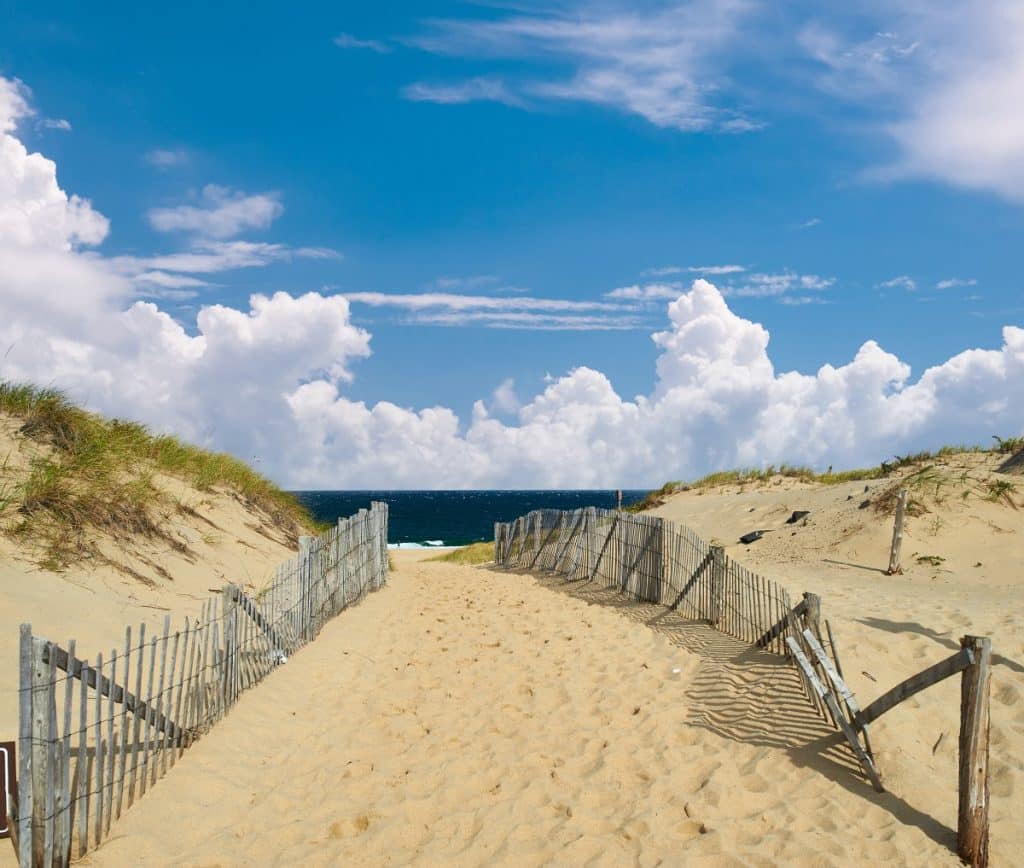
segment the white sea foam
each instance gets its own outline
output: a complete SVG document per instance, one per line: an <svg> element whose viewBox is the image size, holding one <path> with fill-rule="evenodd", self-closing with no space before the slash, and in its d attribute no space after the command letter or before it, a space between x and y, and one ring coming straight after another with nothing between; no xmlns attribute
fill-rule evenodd
<svg viewBox="0 0 1024 868"><path fill-rule="evenodd" d="M446 546L443 540L427 540L422 542L411 542L389 543L387 549L400 549L405 550L441 548L455 548L455 546Z"/></svg>

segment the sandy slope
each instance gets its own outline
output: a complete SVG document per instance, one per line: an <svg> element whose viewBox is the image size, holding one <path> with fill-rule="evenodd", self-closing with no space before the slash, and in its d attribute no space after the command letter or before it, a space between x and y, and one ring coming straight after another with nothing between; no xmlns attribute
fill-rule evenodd
<svg viewBox="0 0 1024 868"><path fill-rule="evenodd" d="M778 479L767 485L735 486L677 494L654 512L693 527L700 535L726 543L730 555L788 586L791 594L812 590L823 597L823 615L832 622L847 677L863 706L899 681L955 652L964 633L991 637L994 653L990 774L993 864L1018 864L1024 843L1024 818L1012 816L1024 788L1024 511L974 496L964 497L956 483L965 468L978 475L984 455L952 458L948 485L913 491L928 512L908 519L903 549L904 575L886 576L893 517L859 505L879 497L892 482L882 481L822 487ZM872 726L872 740L886 784L919 810L952 829L956 823L957 738L959 723L959 679L953 678L911 699ZM754 529L775 529L749 548L737 542L738 535ZM806 522L790 527L784 520L795 510L811 510ZM917 560L919 554L941 557L939 564Z"/></svg>
<svg viewBox="0 0 1024 868"><path fill-rule="evenodd" d="M112 840L85 860L89 865L383 865L576 864L827 865L870 864L955 865L950 818L956 800L944 794L949 810L933 814L917 781L893 773L892 792L878 796L856 774L832 732L811 712L790 667L699 625L586 588L570 594L548 579L424 561L418 553L402 553L388 587L327 625L321 636L253 691L121 822ZM994 864L1010 864L1024 841L1004 793L994 811ZM879 730L883 769L893 769L911 728L896 742ZM934 640L917 634L908 646L932 647Z"/></svg>
<svg viewBox="0 0 1024 868"><path fill-rule="evenodd" d="M100 537L99 546L106 563L93 559L59 574L38 568L36 554L0 534L0 722L0 741L17 737L17 704L19 623L32 623L34 634L62 642L75 637L81 650L92 657L123 643L125 625L145 622L150 633L170 613L173 626L180 626L186 614L197 614L203 601L228 581L261 588L278 564L295 553L290 540L263 515L224 491L200 492L175 479L159 476L155 482L169 495L162 524L166 539L135 538L120 544ZM0 486L17 479L27 466L31 444L17 434L17 426L0 416Z"/></svg>

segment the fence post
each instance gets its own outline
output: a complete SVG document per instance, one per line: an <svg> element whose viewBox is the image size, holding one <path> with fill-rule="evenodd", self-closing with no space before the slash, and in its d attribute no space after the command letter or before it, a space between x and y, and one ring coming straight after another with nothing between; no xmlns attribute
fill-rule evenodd
<svg viewBox="0 0 1024 868"><path fill-rule="evenodd" d="M299 539L299 591L301 599L299 607L300 621L299 635L304 640L308 640L311 609L310 593L311 577L311 552L313 537L308 535L301 535Z"/></svg>
<svg viewBox="0 0 1024 868"><path fill-rule="evenodd" d="M903 530L904 515L907 499L908 489L901 489L898 496L889 564L887 574L892 575L902 573L900 558Z"/></svg>
<svg viewBox="0 0 1024 868"><path fill-rule="evenodd" d="M963 670L961 684L961 723L959 741L959 790L957 852L961 859L974 868L984 868L988 865L989 813L988 765L989 747L990 709L991 642L988 638L965 636L961 639L961 647L973 653L973 662Z"/></svg>
<svg viewBox="0 0 1024 868"><path fill-rule="evenodd" d="M224 672L226 705L230 706L234 702L235 688L235 675L237 668L238 639L237 630L237 607L238 599L235 586L229 583L222 586L222 621L224 628L224 653L226 664Z"/></svg>
<svg viewBox="0 0 1024 868"><path fill-rule="evenodd" d="M803 596L806 606L804 618L807 625L819 640L821 635L820 625L821 615L821 596L804 591Z"/></svg>
<svg viewBox="0 0 1024 868"><path fill-rule="evenodd" d="M717 627L722 616L722 599L726 576L726 557L724 547L720 546L711 546L712 561L711 566L711 606L710 619L711 625Z"/></svg>
<svg viewBox="0 0 1024 868"><path fill-rule="evenodd" d="M55 700L54 689L49 666L43 662L43 651L47 644L46 640L30 637L31 673L31 719L30 750L31 760L30 779L21 782L22 786L31 790L31 833L29 837L31 849L31 866L45 866L46 838L47 826L53 821L47 814L47 778L49 755L49 739L50 709Z"/></svg>
<svg viewBox="0 0 1024 868"><path fill-rule="evenodd" d="M19 865L26 868L32 864L33 848L33 836L32 825L34 806L33 776L34 769L32 745L33 729L33 648L31 624L21 624L20 629L19 702L18 778L21 783L18 794L18 855Z"/></svg>

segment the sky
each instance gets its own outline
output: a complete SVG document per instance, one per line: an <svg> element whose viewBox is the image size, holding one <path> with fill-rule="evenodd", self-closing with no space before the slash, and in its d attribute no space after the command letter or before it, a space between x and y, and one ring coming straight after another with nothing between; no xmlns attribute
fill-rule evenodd
<svg viewBox="0 0 1024 868"><path fill-rule="evenodd" d="M85 406L237 454L285 486L301 488L646 487L729 467L787 462L823 468L875 464L898 453L1024 433L1024 287L1018 259L1024 228L1024 6L1014 0L828 4L747 0L639 2L304 4L300 13L278 4L40 4L0 2L0 377L59 387Z"/></svg>

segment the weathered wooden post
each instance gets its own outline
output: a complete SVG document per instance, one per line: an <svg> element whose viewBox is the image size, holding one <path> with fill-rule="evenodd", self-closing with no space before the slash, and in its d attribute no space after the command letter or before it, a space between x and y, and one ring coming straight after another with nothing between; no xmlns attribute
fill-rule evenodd
<svg viewBox="0 0 1024 868"><path fill-rule="evenodd" d="M961 859L973 868L984 868L988 864L989 818L988 758L989 754L990 709L991 643L988 638L965 636L961 639L961 647L973 654L973 662L963 670L961 684L961 722L959 742L959 793L957 851Z"/></svg>
<svg viewBox="0 0 1024 868"><path fill-rule="evenodd" d="M226 704L230 705L234 702L236 690L235 676L237 669L238 641L237 628L237 594L235 586L229 583L222 586L222 620L224 631L224 652L226 664L224 671Z"/></svg>
<svg viewBox="0 0 1024 868"><path fill-rule="evenodd" d="M900 555L902 542L904 515L908 493L907 489L901 489L898 496L889 564L887 571L888 575L901 574Z"/></svg>
<svg viewBox="0 0 1024 868"><path fill-rule="evenodd" d="M820 624L821 620L821 600L820 596L805 591L802 596L806 604L804 618L807 625L820 640L821 634Z"/></svg>
<svg viewBox="0 0 1024 868"><path fill-rule="evenodd" d="M33 744L33 648L31 624L21 624L20 629L19 707L18 777L19 781L17 826L18 834L18 858L20 867L32 865L33 851L34 775Z"/></svg>
<svg viewBox="0 0 1024 868"><path fill-rule="evenodd" d="M711 566L711 606L710 619L711 625L717 627L721 619L722 613L723 597L726 574L726 557L724 547L720 546L711 546L712 561Z"/></svg>
<svg viewBox="0 0 1024 868"><path fill-rule="evenodd" d="M622 509L623 495L623 491L620 489L616 491L617 506L616 507L617 511L621 511Z"/></svg>
<svg viewBox="0 0 1024 868"><path fill-rule="evenodd" d="M303 640L308 640L310 636L311 604L310 596L311 574L311 551L314 537L302 534L299 538L299 593L301 597L298 608L300 613L300 635Z"/></svg>
<svg viewBox="0 0 1024 868"><path fill-rule="evenodd" d="M30 777L22 782L18 790L31 789L31 831L28 837L31 848L31 866L43 866L48 864L47 855L52 859L52 816L48 808L52 802L52 791L51 742L52 736L50 730L51 716L55 717L55 698L54 683L50 666L43 661L47 641L30 635L31 653L31 726L29 751L31 758Z"/></svg>

